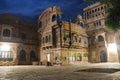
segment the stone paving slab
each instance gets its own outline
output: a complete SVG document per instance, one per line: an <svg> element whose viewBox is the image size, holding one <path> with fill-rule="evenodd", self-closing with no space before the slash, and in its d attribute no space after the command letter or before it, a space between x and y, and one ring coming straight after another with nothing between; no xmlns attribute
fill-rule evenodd
<svg viewBox="0 0 120 80"><path fill-rule="evenodd" d="M116 69L120 69L120 64L118 63L103 63L101 64L97 63L93 64L87 63L86 64L82 63L75 63L77 64L73 64L68 66L49 66L51 67L45 66L38 66L40 65L36 66L0 66L0 80L120 80L120 71L118 71L114 73L104 73L100 72L102 73L96 72L75 72L78 70L88 69L91 68L105 68L105 69L109 68Z"/></svg>

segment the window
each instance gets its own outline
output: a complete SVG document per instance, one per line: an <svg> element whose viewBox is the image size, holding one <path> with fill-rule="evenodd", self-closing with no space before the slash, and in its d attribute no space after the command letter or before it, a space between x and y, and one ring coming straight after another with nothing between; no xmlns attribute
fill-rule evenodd
<svg viewBox="0 0 120 80"><path fill-rule="evenodd" d="M46 39L45 41L47 44L48 40L48 36L46 36Z"/></svg>
<svg viewBox="0 0 120 80"><path fill-rule="evenodd" d="M97 12L97 9L95 9L95 12Z"/></svg>
<svg viewBox="0 0 120 80"><path fill-rule="evenodd" d="M96 18L98 16L96 13Z"/></svg>
<svg viewBox="0 0 120 80"><path fill-rule="evenodd" d="M98 42L100 42L104 41L104 37L100 35L99 37L98 35Z"/></svg>
<svg viewBox="0 0 120 80"><path fill-rule="evenodd" d="M99 26L99 22L96 22L96 26Z"/></svg>
<svg viewBox="0 0 120 80"><path fill-rule="evenodd" d="M74 36L74 39L76 43L77 41L77 36Z"/></svg>
<svg viewBox="0 0 120 80"><path fill-rule="evenodd" d="M44 38L43 36L42 42L44 45Z"/></svg>
<svg viewBox="0 0 120 80"><path fill-rule="evenodd" d="M13 59L13 52L11 51L0 51L0 61L12 61Z"/></svg>
<svg viewBox="0 0 120 80"><path fill-rule="evenodd" d="M22 39L26 39L26 37L25 33L20 33L20 38Z"/></svg>
<svg viewBox="0 0 120 80"><path fill-rule="evenodd" d="M56 15L53 15L52 18L52 22L56 21Z"/></svg>
<svg viewBox="0 0 120 80"><path fill-rule="evenodd" d="M84 23L80 22L80 26L83 27L84 27Z"/></svg>
<svg viewBox="0 0 120 80"><path fill-rule="evenodd" d="M97 22L99 23L99 26L101 26L101 21Z"/></svg>
<svg viewBox="0 0 120 80"><path fill-rule="evenodd" d="M94 27L101 26L101 21L96 21L98 22L94 22Z"/></svg>
<svg viewBox="0 0 120 80"><path fill-rule="evenodd" d="M96 27L97 26L95 21L94 23L94 27Z"/></svg>
<svg viewBox="0 0 120 80"><path fill-rule="evenodd" d="M102 5L101 10L103 10L103 6Z"/></svg>
<svg viewBox="0 0 120 80"><path fill-rule="evenodd" d="M89 14L89 12L87 12L87 17Z"/></svg>
<svg viewBox="0 0 120 80"><path fill-rule="evenodd" d="M81 38L79 38L79 43L81 43Z"/></svg>
<svg viewBox="0 0 120 80"><path fill-rule="evenodd" d="M94 13L94 10L92 10L92 13Z"/></svg>
<svg viewBox="0 0 120 80"><path fill-rule="evenodd" d="M98 8L98 11L100 11L100 8Z"/></svg>
<svg viewBox="0 0 120 80"><path fill-rule="evenodd" d="M84 14L85 18L87 15L85 12Z"/></svg>
<svg viewBox="0 0 120 80"><path fill-rule="evenodd" d="M51 42L51 35L49 35L49 42Z"/></svg>
<svg viewBox="0 0 120 80"><path fill-rule="evenodd" d="M10 30L8 29L4 29L3 32L3 36L8 37L10 37Z"/></svg>
<svg viewBox="0 0 120 80"><path fill-rule="evenodd" d="M103 15L104 17L104 13L100 13Z"/></svg>
<svg viewBox="0 0 120 80"><path fill-rule="evenodd" d="M87 44L86 40L85 42L84 40L84 44Z"/></svg>
<svg viewBox="0 0 120 80"><path fill-rule="evenodd" d="M65 34L63 39L65 40L63 41L68 41L69 39L69 34Z"/></svg>
<svg viewBox="0 0 120 80"><path fill-rule="evenodd" d="M25 61L26 59L26 52L23 50L20 51L19 60L21 61Z"/></svg>
<svg viewBox="0 0 120 80"><path fill-rule="evenodd" d="M91 10L90 13L91 15Z"/></svg>

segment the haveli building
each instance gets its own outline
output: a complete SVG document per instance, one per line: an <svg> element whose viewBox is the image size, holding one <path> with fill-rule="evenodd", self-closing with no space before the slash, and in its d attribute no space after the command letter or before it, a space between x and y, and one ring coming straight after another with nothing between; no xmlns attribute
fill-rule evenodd
<svg viewBox="0 0 120 80"><path fill-rule="evenodd" d="M70 22L62 21L61 18L61 13L59 9L59 7L55 6L53 7L47 8L39 17L39 30L38 30L40 37L41 42L40 45L40 57L42 64L46 64L46 62L51 62L51 64L60 64L65 65L70 63L71 62L80 61L84 61L84 55L87 54L87 46L88 44L87 35L84 28L78 24L77 24ZM81 25L83 20L81 16L80 15Z"/></svg>
<svg viewBox="0 0 120 80"><path fill-rule="evenodd" d="M59 8L58 6L55 6L47 8L39 17L38 22L38 27L29 23L20 20L12 15L8 14L4 14L0 15L0 65L24 65L33 64L33 62L37 62L35 64L47 65L48 63L52 65L60 64L62 65L66 65L70 63L77 62L119 62L119 56L120 50L119 46L120 42L119 40L120 38L119 34L120 35L119 31L115 33L105 27L105 18L106 16L105 11L106 5L98 2L94 4L87 7L83 9L84 14L84 18L83 18L79 15L78 15L75 23L64 21L61 19L62 15L62 13Z"/></svg>
<svg viewBox="0 0 120 80"><path fill-rule="evenodd" d="M24 22L19 20L19 19L12 15L8 14L1 14L0 17L0 65L16 65L20 64L21 65L25 64L29 65L27 64L32 64L33 59L34 60L38 60L39 59L38 55L39 57L38 51L38 47L37 43L38 45L37 32L37 28L35 28L35 26L29 23Z"/></svg>
<svg viewBox="0 0 120 80"><path fill-rule="evenodd" d="M109 29L105 26L105 16L106 18L107 14L105 14L105 9L111 5L106 5L99 2L96 3L85 8L84 7L83 13L84 11L84 17L86 29L87 34L88 34L89 49L88 53L89 51L89 61L92 62L119 62L120 58L119 60L119 42L120 38L119 36L120 34L118 30L118 32L114 32Z"/></svg>

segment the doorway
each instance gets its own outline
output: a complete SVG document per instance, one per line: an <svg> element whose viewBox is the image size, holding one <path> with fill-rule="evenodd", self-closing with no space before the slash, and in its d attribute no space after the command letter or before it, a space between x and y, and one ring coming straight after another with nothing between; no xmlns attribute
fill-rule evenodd
<svg viewBox="0 0 120 80"><path fill-rule="evenodd" d="M105 51L101 51L100 54L100 62L107 62L107 55Z"/></svg>

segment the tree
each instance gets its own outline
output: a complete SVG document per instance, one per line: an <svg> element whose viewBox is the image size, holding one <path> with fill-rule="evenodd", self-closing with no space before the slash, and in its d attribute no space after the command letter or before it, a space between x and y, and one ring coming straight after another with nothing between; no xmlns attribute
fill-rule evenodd
<svg viewBox="0 0 120 80"><path fill-rule="evenodd" d="M108 5L112 5L110 6L106 9L106 11L107 15L105 21L105 25L110 29L114 31L118 31L120 28L120 0L83 0L88 2L92 2L96 1L94 2L99 1L102 3Z"/></svg>

